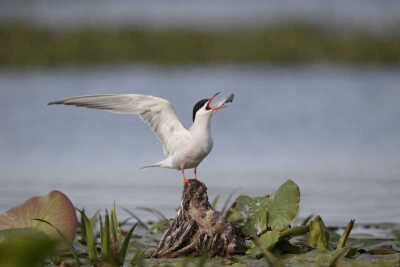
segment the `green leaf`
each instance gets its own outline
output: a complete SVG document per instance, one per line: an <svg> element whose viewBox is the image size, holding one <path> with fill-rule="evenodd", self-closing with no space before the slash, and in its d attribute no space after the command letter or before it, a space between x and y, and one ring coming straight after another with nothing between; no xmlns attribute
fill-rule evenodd
<svg viewBox="0 0 400 267"><path fill-rule="evenodd" d="M289 180L282 184L273 196L259 197L239 196L235 201L227 213L227 217L228 221L234 222L242 227L242 231L247 235L251 233L259 234L267 230L268 226L273 230L280 231L286 230L296 216L299 208L300 194L298 186L293 181Z"/></svg>
<svg viewBox="0 0 400 267"><path fill-rule="evenodd" d="M276 231L267 231L259 237L259 245L264 249L270 250L276 245L279 240L280 236L280 233ZM257 255L263 254L264 252L259 250L261 249L253 242L253 243L252 247L248 250L247 250L246 254Z"/></svg>
<svg viewBox="0 0 400 267"><path fill-rule="evenodd" d="M92 225L94 229L98 221L100 211L98 210L97 210L94 215L90 218L91 225Z"/></svg>
<svg viewBox="0 0 400 267"><path fill-rule="evenodd" d="M50 256L55 255L55 250L58 242L52 238L47 234L34 228L15 228L0 231L0 266L11 267L39 267L44 265L44 260Z"/></svg>
<svg viewBox="0 0 400 267"><path fill-rule="evenodd" d="M258 234L266 230L267 226L267 211L269 199L268 197L251 197L242 195L237 198L234 202L232 206L227 213L227 218L229 222L234 222L242 227L242 231L247 235L251 233L255 233Z"/></svg>
<svg viewBox="0 0 400 267"><path fill-rule="evenodd" d="M268 223L272 230L282 231L288 228L293 220L297 215L299 207L300 198L300 194L299 187L291 179L282 184L279 188L271 198L268 207Z"/></svg>
<svg viewBox="0 0 400 267"><path fill-rule="evenodd" d="M259 255L263 254L265 260L268 265L268 266L275 267L283 267L283 263L274 255L272 254L268 248L269 247L270 249L274 247L277 242L279 241L279 237L280 233L278 232L273 231L269 231L263 234L264 238L262 239L257 236L258 235L252 234L252 241L258 252L258 253L254 255Z"/></svg>
<svg viewBox="0 0 400 267"><path fill-rule="evenodd" d="M119 228L119 224L116 216L115 205L115 201L114 204L110 217L110 256L114 261L118 261L120 257L121 243L120 241L121 237L121 233Z"/></svg>
<svg viewBox="0 0 400 267"><path fill-rule="evenodd" d="M249 217L245 225L242 229L245 234L252 233L260 234L267 229L267 213L264 209L260 209L260 211Z"/></svg>
<svg viewBox="0 0 400 267"><path fill-rule="evenodd" d="M330 250L332 249L329 243L329 233L325 226L325 225L320 216L317 216L311 221L310 226L310 230L307 238L307 242L311 247L322 250Z"/></svg>
<svg viewBox="0 0 400 267"><path fill-rule="evenodd" d="M303 235L309 232L309 228L308 224L307 226L301 225L303 226L299 226L293 227L281 232L281 238L291 238L295 236Z"/></svg>
<svg viewBox="0 0 400 267"><path fill-rule="evenodd" d="M103 225L102 219L100 215L99 216L101 227L101 248L102 257L103 259L111 257L110 256L110 228L109 215L107 209L104 218L104 223Z"/></svg>
<svg viewBox="0 0 400 267"><path fill-rule="evenodd" d="M137 224L138 223L134 224L128 233L124 240L121 248L120 259L120 263L123 264L125 260L126 255L128 248L130 239L131 239L132 234L134 231L137 225Z"/></svg>
<svg viewBox="0 0 400 267"><path fill-rule="evenodd" d="M114 235L114 238L115 236L118 243L119 244L121 244L121 232L119 226L119 224L116 213L116 207L115 202L114 200L113 207L113 208L111 212L111 225L112 231Z"/></svg>
<svg viewBox="0 0 400 267"><path fill-rule="evenodd" d="M73 244L58 228L49 222L45 220L37 218L36 218L32 220L36 220L47 224L54 228L66 244L68 244L70 251L74 258L77 262L78 266L82 265L81 264L79 259L78 254L76 250L73 245Z"/></svg>
<svg viewBox="0 0 400 267"><path fill-rule="evenodd" d="M98 260L97 253L96 245L96 241L93 228L90 221L83 210L81 212L80 210L81 216L81 222L84 226L86 235L86 241L88 249L89 258L92 263L96 262Z"/></svg>

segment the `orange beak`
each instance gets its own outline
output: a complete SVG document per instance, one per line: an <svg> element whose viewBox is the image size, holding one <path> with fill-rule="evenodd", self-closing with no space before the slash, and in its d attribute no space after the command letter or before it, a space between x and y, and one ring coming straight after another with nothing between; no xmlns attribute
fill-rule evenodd
<svg viewBox="0 0 400 267"><path fill-rule="evenodd" d="M210 97L210 98L207 103L206 109L208 110L212 110L214 111L220 109L225 107L222 105L217 106L213 107L210 107L210 105L212 101L216 96L220 94L220 92L217 92L217 93Z"/></svg>

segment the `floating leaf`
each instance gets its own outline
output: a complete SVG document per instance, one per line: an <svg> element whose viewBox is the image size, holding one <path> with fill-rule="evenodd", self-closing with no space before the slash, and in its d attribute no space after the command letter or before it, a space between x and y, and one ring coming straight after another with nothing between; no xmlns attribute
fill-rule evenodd
<svg viewBox="0 0 400 267"><path fill-rule="evenodd" d="M0 230L16 228L35 228L48 234L48 235L56 240L63 241L62 239L55 229L49 225L33 219L42 219L52 224L63 233L66 238L72 242L74 240L77 224L77 219L74 207L66 195L58 191L51 191L48 195L40 197L34 197L28 200L23 204L9 210L4 214L0 216ZM64 242L60 242L58 248L59 249L67 249L70 247Z"/></svg>
<svg viewBox="0 0 400 267"><path fill-rule="evenodd" d="M320 216L317 216L311 221L310 226L310 230L308 235L307 242L311 247L323 250L329 250L332 248L331 247L329 243L329 233L325 226L325 225Z"/></svg>
<svg viewBox="0 0 400 267"><path fill-rule="evenodd" d="M271 198L268 207L268 223L272 230L282 231L288 228L293 220L296 216L298 212L300 199L300 192L298 186L291 179L282 184L276 192Z"/></svg>

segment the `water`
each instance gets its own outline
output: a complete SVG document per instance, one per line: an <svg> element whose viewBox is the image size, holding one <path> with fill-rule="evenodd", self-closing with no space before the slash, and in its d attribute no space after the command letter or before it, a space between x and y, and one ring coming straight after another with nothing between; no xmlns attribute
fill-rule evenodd
<svg viewBox="0 0 400 267"><path fill-rule="evenodd" d="M44 0L2 0L0 4L0 21L23 20L33 23L54 26L71 26L79 24L104 25L124 25L128 24L143 25L154 27L177 25L181 27L189 26L214 28L216 26L229 27L247 24L258 24L268 22L274 22L289 19L304 19L318 23L336 24L347 29L351 26L363 26L378 27L398 24L400 20L400 2L395 0L376 1L372 0L333 0L329 1L315 0L282 1L278 0L258 1L221 0L217 1L174 0L166 1L161 0L143 1L133 0L135 1L117 0L112 1L102 0L80 1L74 0L66 1Z"/></svg>
<svg viewBox="0 0 400 267"><path fill-rule="evenodd" d="M227 108L216 113L212 123L215 148L199 167L199 176L208 186L211 200L220 193L222 201L234 190L239 194L261 195L272 192L287 179L291 178L300 186L302 194L300 215L319 214L330 224L343 224L353 217L360 222L399 221L400 179L400 104L400 68L376 69L318 65L306 67L238 66L211 66L157 67L148 64L116 67L58 68L0 70L0 213L32 196L45 194L55 189L65 192L78 207L86 207L90 212L109 207L115 199L118 206L128 208L149 219L151 215L138 212L135 208L141 206L157 208L172 217L179 202L182 188L182 178L177 171L165 169L147 169L140 172L139 167L163 159L161 147L149 128L137 117L81 108L62 106L47 106L48 101L69 96L102 93L139 93L159 96L171 100L184 124L190 127L192 107L197 100L210 96L217 91L236 93L235 101Z"/></svg>

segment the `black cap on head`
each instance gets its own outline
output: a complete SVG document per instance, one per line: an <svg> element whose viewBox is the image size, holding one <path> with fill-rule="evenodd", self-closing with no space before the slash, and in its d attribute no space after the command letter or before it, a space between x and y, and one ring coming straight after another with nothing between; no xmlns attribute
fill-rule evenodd
<svg viewBox="0 0 400 267"><path fill-rule="evenodd" d="M194 122L196 114L197 111L204 106L204 104L208 102L209 99L203 99L199 101L195 104L195 105L193 109L193 122Z"/></svg>

